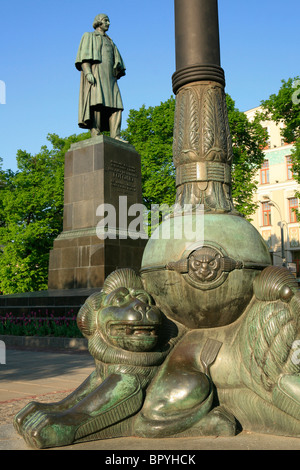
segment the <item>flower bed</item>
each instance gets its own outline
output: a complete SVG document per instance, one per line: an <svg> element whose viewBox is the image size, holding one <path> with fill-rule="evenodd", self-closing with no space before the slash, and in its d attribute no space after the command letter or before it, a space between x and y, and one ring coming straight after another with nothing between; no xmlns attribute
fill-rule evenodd
<svg viewBox="0 0 300 470"><path fill-rule="evenodd" d="M81 338L83 337L76 323L76 314L75 316L71 310L67 315L59 317L47 313L43 316L39 316L39 312L33 312L16 317L12 313L8 313L4 316L0 316L0 335L29 336L49 336L71 338Z"/></svg>

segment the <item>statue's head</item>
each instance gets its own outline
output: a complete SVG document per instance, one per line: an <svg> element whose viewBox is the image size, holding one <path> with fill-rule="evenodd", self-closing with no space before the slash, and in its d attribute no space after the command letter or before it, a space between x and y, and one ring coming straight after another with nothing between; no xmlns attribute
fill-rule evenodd
<svg viewBox="0 0 300 470"><path fill-rule="evenodd" d="M108 16L105 14L98 14L95 18L93 24L93 28L95 29L100 26L103 25L104 21L106 23L108 27L106 28L108 29L110 23L109 20Z"/></svg>
<svg viewBox="0 0 300 470"><path fill-rule="evenodd" d="M160 331L160 327L163 321L163 315L160 310L156 307L152 298L144 289L140 277L135 274L133 270L129 269L121 269L112 273L105 281L102 292L94 294L89 298L78 314L77 321L78 325L84 336L88 338L92 337L97 330L109 345L110 344L127 351L142 352L152 351L158 343Z"/></svg>

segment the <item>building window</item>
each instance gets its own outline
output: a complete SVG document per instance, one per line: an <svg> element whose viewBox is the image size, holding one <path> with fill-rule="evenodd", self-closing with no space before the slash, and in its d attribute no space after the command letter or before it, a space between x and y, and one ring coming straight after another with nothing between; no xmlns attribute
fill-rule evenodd
<svg viewBox="0 0 300 470"><path fill-rule="evenodd" d="M287 173L287 179L289 180L293 179L293 165L292 160L290 155L286 157Z"/></svg>
<svg viewBox="0 0 300 470"><path fill-rule="evenodd" d="M267 138L265 149L270 149L271 147L271 140L270 131L269 127L264 127L263 129L265 130L268 136L268 140Z"/></svg>
<svg viewBox="0 0 300 470"><path fill-rule="evenodd" d="M263 202L262 205L262 218L263 226L270 226L271 224L271 206L269 202Z"/></svg>
<svg viewBox="0 0 300 470"><path fill-rule="evenodd" d="M289 204L289 219L290 223L294 223L297 222L297 215L298 203L298 199L296 198L291 198L288 200Z"/></svg>
<svg viewBox="0 0 300 470"><path fill-rule="evenodd" d="M269 183L269 160L265 160L261 168L260 173L260 178L261 184L265 184Z"/></svg>

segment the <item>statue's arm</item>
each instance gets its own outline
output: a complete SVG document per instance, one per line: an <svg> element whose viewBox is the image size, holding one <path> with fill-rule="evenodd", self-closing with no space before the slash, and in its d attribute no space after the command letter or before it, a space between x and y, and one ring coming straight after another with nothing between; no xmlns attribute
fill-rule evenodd
<svg viewBox="0 0 300 470"><path fill-rule="evenodd" d="M115 45L116 44L113 44L114 48L114 55L115 61L113 70L114 76L118 79L119 79L126 74L126 70L124 62L118 49Z"/></svg>
<svg viewBox="0 0 300 470"><path fill-rule="evenodd" d="M83 61L85 62L82 62L81 67L84 74L89 83L90 83L93 85L95 83L95 79L92 73L91 64L91 63L87 61Z"/></svg>
<svg viewBox="0 0 300 470"><path fill-rule="evenodd" d="M77 70L82 71L85 77L89 83L93 84L95 83L95 79L93 75L92 70L91 64L95 62L101 62L101 52L95 46L94 41L94 37L93 33L84 33L81 40L77 54L76 58L75 63Z"/></svg>

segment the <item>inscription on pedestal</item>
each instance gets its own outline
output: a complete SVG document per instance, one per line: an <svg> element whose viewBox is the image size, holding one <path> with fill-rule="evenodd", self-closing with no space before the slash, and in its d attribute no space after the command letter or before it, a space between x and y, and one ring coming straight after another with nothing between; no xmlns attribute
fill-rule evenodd
<svg viewBox="0 0 300 470"><path fill-rule="evenodd" d="M124 163L113 160L109 162L109 167L106 171L110 176L110 183L112 188L116 188L120 190L125 191L125 194L130 193L135 193L137 190L137 182L138 176L136 167L128 165Z"/></svg>

